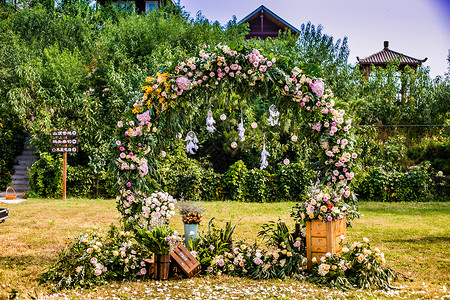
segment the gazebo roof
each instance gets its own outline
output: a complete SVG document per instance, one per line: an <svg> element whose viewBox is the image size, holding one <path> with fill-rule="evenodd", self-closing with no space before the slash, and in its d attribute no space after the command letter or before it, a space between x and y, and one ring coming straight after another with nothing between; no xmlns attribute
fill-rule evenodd
<svg viewBox="0 0 450 300"><path fill-rule="evenodd" d="M357 59L360 65L372 65L372 64L376 66L385 65L390 62L395 61L393 62L398 62L403 65L415 66L420 65L427 60L427 58L420 60L389 49L389 42L385 40L384 45L384 49L372 55L362 59L361 60L358 56Z"/></svg>
<svg viewBox="0 0 450 300"><path fill-rule="evenodd" d="M258 17L262 14L269 20L279 27L282 28L289 28L293 33L300 34L300 31L296 28L284 20L276 14L263 5L261 5L248 15L238 22L238 25L247 22L249 23Z"/></svg>

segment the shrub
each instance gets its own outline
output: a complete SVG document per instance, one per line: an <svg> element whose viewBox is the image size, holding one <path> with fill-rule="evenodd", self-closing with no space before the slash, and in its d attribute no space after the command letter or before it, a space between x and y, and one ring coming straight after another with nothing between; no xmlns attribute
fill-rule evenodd
<svg viewBox="0 0 450 300"><path fill-rule="evenodd" d="M407 157L412 160L413 160L415 164L421 163L425 161L430 161L431 165L434 169L443 171L446 175L450 174L450 141L442 142L438 142L431 140L424 143L414 147L409 148L407 152Z"/></svg>
<svg viewBox="0 0 450 300"><path fill-rule="evenodd" d="M42 197L62 197L62 166L63 162L61 157L55 158L50 153L45 152L40 154L40 158L33 165L30 171L29 176L29 181L31 190L37 194Z"/></svg>
<svg viewBox="0 0 450 300"><path fill-rule="evenodd" d="M419 201L430 197L430 176L429 172L430 168L429 163L425 163L419 166L409 166L402 172L397 171L387 172L382 167L365 167L360 175L362 178L357 191L360 200L373 201L385 201L389 202L412 201Z"/></svg>
<svg viewBox="0 0 450 300"><path fill-rule="evenodd" d="M20 126L16 116L5 110L0 108L0 190L4 190L11 182L13 172L12 170L13 166L16 162L16 156L22 152L25 139L25 132Z"/></svg>

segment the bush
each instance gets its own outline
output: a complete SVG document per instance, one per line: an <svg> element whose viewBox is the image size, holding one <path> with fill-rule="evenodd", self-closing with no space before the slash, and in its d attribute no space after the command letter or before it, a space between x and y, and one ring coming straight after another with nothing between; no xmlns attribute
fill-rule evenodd
<svg viewBox="0 0 450 300"><path fill-rule="evenodd" d="M113 183L106 175L106 173L98 174L86 167L82 166L73 166L67 165L67 193L69 196L80 197L97 197L101 196L103 197L112 196L111 192L112 190L111 186Z"/></svg>
<svg viewBox="0 0 450 300"><path fill-rule="evenodd" d="M391 202L410 201L422 201L426 199L430 199L430 168L429 163L425 163L419 166L410 166L401 172L397 171L387 172L381 167L365 167L359 176L361 181L356 192L359 196L359 200Z"/></svg>
<svg viewBox="0 0 450 300"><path fill-rule="evenodd" d="M29 180L31 191L36 193L41 197L62 197L62 167L63 161L61 157L55 158L50 153L45 152L40 154L40 158L33 165L30 171L29 176Z"/></svg>
<svg viewBox="0 0 450 300"><path fill-rule="evenodd" d="M418 146L409 148L407 152L407 157L411 160L416 164L421 163L425 161L429 161L434 169L443 171L445 174L450 175L450 141L442 142L438 142L430 140Z"/></svg>
<svg viewBox="0 0 450 300"><path fill-rule="evenodd" d="M16 161L16 156L22 152L24 146L25 136L25 132L20 126L17 117L4 109L0 108L0 190L5 190L6 188L11 182L13 172L12 168Z"/></svg>

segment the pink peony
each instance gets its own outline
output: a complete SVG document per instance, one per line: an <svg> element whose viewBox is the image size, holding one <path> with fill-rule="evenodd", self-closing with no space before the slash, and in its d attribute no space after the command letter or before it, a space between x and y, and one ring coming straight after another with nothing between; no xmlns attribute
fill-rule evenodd
<svg viewBox="0 0 450 300"><path fill-rule="evenodd" d="M187 77L181 76L182 77L178 77L176 80L177 87L181 90L187 90L190 86L191 82L190 81Z"/></svg>
<svg viewBox="0 0 450 300"><path fill-rule="evenodd" d="M312 90L316 95L318 98L322 97L324 90L324 82L320 79L318 80L317 80L313 83L310 84L310 86Z"/></svg>
<svg viewBox="0 0 450 300"><path fill-rule="evenodd" d="M136 116L138 120L138 121L143 122L147 122L151 120L149 113L149 111L147 111L141 114L137 114Z"/></svg>

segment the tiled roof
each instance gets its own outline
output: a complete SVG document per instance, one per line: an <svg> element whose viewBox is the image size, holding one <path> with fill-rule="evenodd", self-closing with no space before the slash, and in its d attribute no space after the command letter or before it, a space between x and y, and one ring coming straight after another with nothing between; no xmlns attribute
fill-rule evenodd
<svg viewBox="0 0 450 300"><path fill-rule="evenodd" d="M385 42L385 47L383 50L363 59L357 58L360 65L370 64L379 65L385 64L391 61L398 62L402 65L420 65L427 60L427 58L420 60L389 49L387 44Z"/></svg>
<svg viewBox="0 0 450 300"><path fill-rule="evenodd" d="M263 11L273 18L274 22L275 20L277 21L281 24L288 28L293 32L299 34L300 32L299 30L284 20L273 12L263 5L262 5L256 9L237 23L239 25L250 20L259 15L260 12Z"/></svg>

